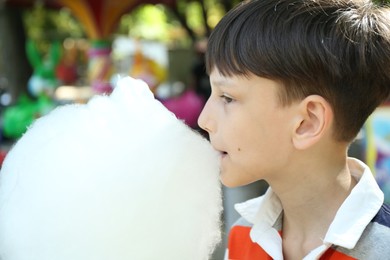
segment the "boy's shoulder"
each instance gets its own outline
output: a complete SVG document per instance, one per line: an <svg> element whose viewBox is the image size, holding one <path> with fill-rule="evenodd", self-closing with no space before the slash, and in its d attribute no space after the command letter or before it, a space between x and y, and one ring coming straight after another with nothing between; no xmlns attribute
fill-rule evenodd
<svg viewBox="0 0 390 260"><path fill-rule="evenodd" d="M384 259L383 257L390 255L390 206L384 203L377 214L366 228L357 244L353 249L349 249L338 247L335 248L336 250L351 256L358 259Z"/></svg>
<svg viewBox="0 0 390 260"><path fill-rule="evenodd" d="M383 226L388 228L390 233L390 205L384 203L379 211L372 221L374 223L376 223Z"/></svg>

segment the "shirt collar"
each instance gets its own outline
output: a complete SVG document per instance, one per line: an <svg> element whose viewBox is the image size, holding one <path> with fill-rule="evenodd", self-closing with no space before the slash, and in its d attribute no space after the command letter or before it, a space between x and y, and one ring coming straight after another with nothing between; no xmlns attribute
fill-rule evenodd
<svg viewBox="0 0 390 260"><path fill-rule="evenodd" d="M278 232L281 228L275 227L282 212L282 206L280 201L276 194L272 190L270 187L263 196L235 205L235 208L241 216L249 222L253 224L250 234L252 241L257 243L274 259L283 259L282 250L282 239Z"/></svg>
<svg viewBox="0 0 390 260"><path fill-rule="evenodd" d="M324 242L326 242L344 247L350 249L354 248L366 227L375 216L381 207L384 201L384 195L377 184L375 179L368 166L356 159L350 158L348 164L351 174L358 182L337 212L333 222L331 224L325 237Z"/></svg>
<svg viewBox="0 0 390 260"><path fill-rule="evenodd" d="M369 168L362 162L356 159L348 158L348 166L353 177L357 180L357 184L353 189L351 193L338 210L335 217L328 230L324 240L324 244L330 245L332 244L351 249L355 246L361 235L366 227L375 216L383 203L384 199L383 193L378 186ZM283 259L281 247L281 238L278 232L281 224L280 217L283 210L280 200L270 187L263 196L249 200L243 203L236 204L235 208L242 217L253 225L250 235L252 240L261 245L263 249L275 259Z"/></svg>

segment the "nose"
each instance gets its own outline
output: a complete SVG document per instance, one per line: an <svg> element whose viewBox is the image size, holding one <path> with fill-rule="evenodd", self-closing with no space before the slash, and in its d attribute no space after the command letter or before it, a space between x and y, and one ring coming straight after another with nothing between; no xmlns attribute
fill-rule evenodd
<svg viewBox="0 0 390 260"><path fill-rule="evenodd" d="M211 103L209 98L198 118L198 124L202 129L206 131L210 134L214 129L215 127L211 115Z"/></svg>

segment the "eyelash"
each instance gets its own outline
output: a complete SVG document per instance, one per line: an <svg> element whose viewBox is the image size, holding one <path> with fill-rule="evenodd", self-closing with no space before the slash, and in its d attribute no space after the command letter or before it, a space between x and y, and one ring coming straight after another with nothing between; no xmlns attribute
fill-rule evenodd
<svg viewBox="0 0 390 260"><path fill-rule="evenodd" d="M223 101L224 103L228 104L232 102L233 102L233 98L230 97L225 94L221 94L223 95L220 95L220 97Z"/></svg>

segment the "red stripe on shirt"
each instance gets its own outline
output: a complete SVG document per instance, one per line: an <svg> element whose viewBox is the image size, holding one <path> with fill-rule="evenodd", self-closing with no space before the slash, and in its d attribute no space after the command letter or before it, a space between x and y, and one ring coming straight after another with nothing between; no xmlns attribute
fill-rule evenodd
<svg viewBox="0 0 390 260"><path fill-rule="evenodd" d="M243 226L234 226L231 230L229 235L228 246L229 253L228 258L230 260L252 260L256 259L267 260L273 260L258 244L253 242L250 237L250 233L251 227ZM330 248L320 257L320 260L355 260L357 259Z"/></svg>
<svg viewBox="0 0 390 260"><path fill-rule="evenodd" d="M251 228L243 226L234 226L231 230L229 236L228 246L229 252L229 260L243 260L264 259L264 260L273 259L256 243L252 242L249 235Z"/></svg>

